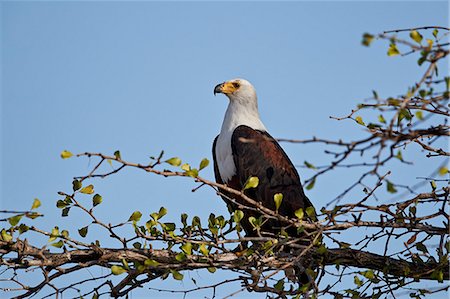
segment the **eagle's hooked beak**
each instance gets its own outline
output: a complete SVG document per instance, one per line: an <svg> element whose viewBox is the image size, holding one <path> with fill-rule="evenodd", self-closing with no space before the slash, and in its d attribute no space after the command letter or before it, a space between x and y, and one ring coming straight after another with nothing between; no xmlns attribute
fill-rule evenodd
<svg viewBox="0 0 450 299"><path fill-rule="evenodd" d="M224 83L219 83L221 84L216 85L214 89L214 95L216 95L218 93L222 93L223 91L223 87Z"/></svg>

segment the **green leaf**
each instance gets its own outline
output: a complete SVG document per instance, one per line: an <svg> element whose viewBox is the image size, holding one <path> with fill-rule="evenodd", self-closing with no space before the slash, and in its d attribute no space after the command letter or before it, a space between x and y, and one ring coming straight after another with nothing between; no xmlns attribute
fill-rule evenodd
<svg viewBox="0 0 450 299"><path fill-rule="evenodd" d="M374 36L368 33L364 33L363 36L362 43L361 41L362 45L363 45L367 47L370 46L370 45L374 39Z"/></svg>
<svg viewBox="0 0 450 299"><path fill-rule="evenodd" d="M146 261L145 259L144 265L148 267L157 267L160 263L156 261L151 259L147 259Z"/></svg>
<svg viewBox="0 0 450 299"><path fill-rule="evenodd" d="M185 171L189 171L191 168L189 164L188 163L184 163L186 164L181 165L181 169Z"/></svg>
<svg viewBox="0 0 450 299"><path fill-rule="evenodd" d="M102 204L102 196L98 194L95 194L93 197L93 205L94 207L100 204L101 202Z"/></svg>
<svg viewBox="0 0 450 299"><path fill-rule="evenodd" d="M244 216L244 212L240 210L236 210L233 215L233 218L235 223L239 223L243 218Z"/></svg>
<svg viewBox="0 0 450 299"><path fill-rule="evenodd" d="M415 115L419 120L423 120L423 112L421 111L417 111L416 110Z"/></svg>
<svg viewBox="0 0 450 299"><path fill-rule="evenodd" d="M283 291L284 289L284 279L280 279L274 286L275 289L279 291Z"/></svg>
<svg viewBox="0 0 450 299"><path fill-rule="evenodd" d="M56 204L56 207L60 209L67 207L67 206L71 204L69 204L66 202L62 200L58 200Z"/></svg>
<svg viewBox="0 0 450 299"><path fill-rule="evenodd" d="M354 277L354 282L359 288L363 283L356 274Z"/></svg>
<svg viewBox="0 0 450 299"><path fill-rule="evenodd" d="M295 216L299 219L301 220L301 218L302 220L304 216L304 212L302 208L300 208L294 212Z"/></svg>
<svg viewBox="0 0 450 299"><path fill-rule="evenodd" d="M185 253L183 252L179 253L175 256L175 258L178 262L182 262L186 260L187 258Z"/></svg>
<svg viewBox="0 0 450 299"><path fill-rule="evenodd" d="M121 266L115 265L114 264L111 268L111 271L113 275L119 275L124 273L128 271Z"/></svg>
<svg viewBox="0 0 450 299"><path fill-rule="evenodd" d="M65 238L68 238L69 236L69 232L67 230L63 230L61 233L61 236Z"/></svg>
<svg viewBox="0 0 450 299"><path fill-rule="evenodd" d="M310 206L306 208L306 213L310 218L314 218L316 214L314 207Z"/></svg>
<svg viewBox="0 0 450 299"><path fill-rule="evenodd" d="M182 162L180 158L176 157L173 157L165 161L167 163L173 166L180 166Z"/></svg>
<svg viewBox="0 0 450 299"><path fill-rule="evenodd" d="M440 168L438 173L439 173L440 176L444 176L448 174L449 172L448 168L445 166L444 166Z"/></svg>
<svg viewBox="0 0 450 299"><path fill-rule="evenodd" d="M161 207L158 213L158 219L159 219L166 215L168 211L165 207Z"/></svg>
<svg viewBox="0 0 450 299"><path fill-rule="evenodd" d="M277 212L279 209L279 208L281 205L283 199L283 195L282 193L278 193L274 195L274 199L276 210Z"/></svg>
<svg viewBox="0 0 450 299"><path fill-rule="evenodd" d="M207 256L209 255L209 251L205 244L203 243L202 243L199 248L199 250L203 255Z"/></svg>
<svg viewBox="0 0 450 299"><path fill-rule="evenodd" d="M405 161L403 159L401 150L398 150L397 155L396 153L395 158L399 159L401 161Z"/></svg>
<svg viewBox="0 0 450 299"><path fill-rule="evenodd" d="M198 170L194 168L193 169L186 171L185 170L185 175L187 175L187 176L195 178L198 177Z"/></svg>
<svg viewBox="0 0 450 299"><path fill-rule="evenodd" d="M438 33L438 29L434 29L432 33L435 38L437 38Z"/></svg>
<svg viewBox="0 0 450 299"><path fill-rule="evenodd" d="M184 276L179 272L175 270L170 270L170 271L172 275L175 280L183 280Z"/></svg>
<svg viewBox="0 0 450 299"><path fill-rule="evenodd" d="M315 183L315 177L313 180L309 182L309 183L306 187L305 186L306 190L310 190L314 187Z"/></svg>
<svg viewBox="0 0 450 299"><path fill-rule="evenodd" d="M365 124L361 116L357 116L355 119L356 122L361 125L365 126Z"/></svg>
<svg viewBox="0 0 450 299"><path fill-rule="evenodd" d="M16 226L19 222L23 216L24 215L18 215L8 218L8 222L9 222L11 226Z"/></svg>
<svg viewBox="0 0 450 299"><path fill-rule="evenodd" d="M67 208L62 209L61 216L63 217L67 217L69 213L70 209L70 207L65 207Z"/></svg>
<svg viewBox="0 0 450 299"><path fill-rule="evenodd" d="M396 193L397 191L397 190L392 182L388 181L387 182L387 191L390 193Z"/></svg>
<svg viewBox="0 0 450 299"><path fill-rule="evenodd" d="M58 240L60 241L50 244L50 245L58 248L62 248L64 246L64 242L62 240Z"/></svg>
<svg viewBox="0 0 450 299"><path fill-rule="evenodd" d="M431 186L433 191L436 190L437 186L435 181L433 179L431 182L430 180L430 184Z"/></svg>
<svg viewBox="0 0 450 299"><path fill-rule="evenodd" d="M254 228L258 228L259 226L258 220L255 217L251 216L248 219L248 220L250 223Z"/></svg>
<svg viewBox="0 0 450 299"><path fill-rule="evenodd" d="M422 242L418 242L417 244L416 242L416 246L417 250L418 250L424 253L428 253L428 251L426 247Z"/></svg>
<svg viewBox="0 0 450 299"><path fill-rule="evenodd" d="M75 179L72 183L73 187L73 190L74 192L78 190L82 187L82 183L78 180Z"/></svg>
<svg viewBox="0 0 450 299"><path fill-rule="evenodd" d="M57 226L55 226L52 230L50 235L49 242L51 242L55 240L56 240L57 236L58 238L60 234L59 231L59 227Z"/></svg>
<svg viewBox="0 0 450 299"><path fill-rule="evenodd" d="M397 48L395 43L391 43L388 50L387 55L390 56L395 56L400 54L399 50Z"/></svg>
<svg viewBox="0 0 450 299"><path fill-rule="evenodd" d="M201 170L208 166L209 164L209 160L206 158L205 158L200 162L199 169L200 170Z"/></svg>
<svg viewBox="0 0 450 299"><path fill-rule="evenodd" d="M80 190L80 193L87 194L93 194L94 192L94 186L91 184L85 187Z"/></svg>
<svg viewBox="0 0 450 299"><path fill-rule="evenodd" d="M12 236L10 234L9 235L5 229L2 229L1 234L1 238L3 241L8 242L12 241Z"/></svg>
<svg viewBox="0 0 450 299"><path fill-rule="evenodd" d="M375 276L373 270L366 270L368 271L363 271L361 274L366 278L372 281L374 278L375 280Z"/></svg>
<svg viewBox="0 0 450 299"><path fill-rule="evenodd" d="M188 243L190 242L183 244L181 247L181 248L185 254L186 253L187 255L191 255L192 253L192 243Z"/></svg>
<svg viewBox="0 0 450 299"><path fill-rule="evenodd" d="M80 228L78 231L80 235L80 236L85 237L86 237L86 236L88 232L88 226L87 226Z"/></svg>
<svg viewBox="0 0 450 299"><path fill-rule="evenodd" d="M208 267L207 270L211 273L215 273L216 272L216 268L214 267Z"/></svg>
<svg viewBox="0 0 450 299"><path fill-rule="evenodd" d="M316 170L318 168L316 167L312 164L307 161L304 161L304 165L308 168Z"/></svg>
<svg viewBox="0 0 450 299"><path fill-rule="evenodd" d="M252 188L256 188L258 186L259 182L259 178L257 177L252 176L247 179L247 181L244 186L243 190L246 190Z"/></svg>
<svg viewBox="0 0 450 299"><path fill-rule="evenodd" d="M30 228L26 225L22 223L23 224L20 224L18 228L19 232L19 234L22 234L28 231L29 229Z"/></svg>
<svg viewBox="0 0 450 299"><path fill-rule="evenodd" d="M140 220L142 216L142 213L139 211L135 211L135 213L134 211L130 217L129 217L128 221L136 221L136 222Z"/></svg>
<svg viewBox="0 0 450 299"><path fill-rule="evenodd" d="M134 248L139 249L141 249L142 246L140 242L135 242L132 244Z"/></svg>
<svg viewBox="0 0 450 299"><path fill-rule="evenodd" d="M34 199L31 209L33 210L36 209L41 206L41 203L39 199L37 198Z"/></svg>
<svg viewBox="0 0 450 299"><path fill-rule="evenodd" d="M63 150L60 155L62 159L67 159L73 156L73 155L70 151L64 150Z"/></svg>
<svg viewBox="0 0 450 299"><path fill-rule="evenodd" d="M383 115L379 115L378 118L379 122L384 123L382 124L386 124L386 121Z"/></svg>
<svg viewBox="0 0 450 299"><path fill-rule="evenodd" d="M114 157L115 155L116 159L120 159L119 160L121 159L121 154L119 150L118 150L114 152Z"/></svg>
<svg viewBox="0 0 450 299"><path fill-rule="evenodd" d="M414 30L413 29L410 33L410 35L411 39L412 39L419 44L421 44L421 42L423 38L423 37L418 31Z"/></svg>

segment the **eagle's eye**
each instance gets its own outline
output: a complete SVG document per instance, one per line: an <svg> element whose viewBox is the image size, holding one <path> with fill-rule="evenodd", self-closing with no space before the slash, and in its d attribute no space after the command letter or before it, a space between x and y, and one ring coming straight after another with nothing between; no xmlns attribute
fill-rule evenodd
<svg viewBox="0 0 450 299"><path fill-rule="evenodd" d="M234 82L232 83L234 88L238 89L240 87L240 83L238 82Z"/></svg>

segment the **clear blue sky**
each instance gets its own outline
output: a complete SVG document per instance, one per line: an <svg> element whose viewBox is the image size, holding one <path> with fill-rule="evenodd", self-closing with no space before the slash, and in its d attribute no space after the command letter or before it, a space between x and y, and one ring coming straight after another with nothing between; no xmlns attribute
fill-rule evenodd
<svg viewBox="0 0 450 299"><path fill-rule="evenodd" d="M75 153L87 151L111 153L120 148L124 159L143 163L164 148L167 157L177 156L195 165L204 157L211 159L211 143L219 131L227 103L224 96L213 96L213 86L225 80L241 76L254 83L258 93L261 117L274 137L306 138L313 136L355 138L363 133L352 124L330 120L329 115L345 115L360 101L371 96L371 90L376 89L381 96L401 94L418 78L422 70L414 63L415 57L391 58L386 57L386 43L377 43L368 49L359 45L364 32L380 33L384 30L430 25L446 26L448 22L448 6L447 2L254 2L169 2L8 2L1 2L2 73L1 114L1 208L23 210L29 208L34 197L40 198L43 204L41 211L47 215L39 224L50 229L60 212L55 206L58 191L70 191L72 176L86 174L92 165L85 159L60 160L59 153L65 148ZM113 177L95 182L96 190L105 198L98 215L107 222L124 221L138 208L146 215L164 205L169 209L168 220L179 222L179 214L184 212L205 218L209 213L226 214L225 204L210 189L204 188L193 194L189 191L196 185L188 179L165 179L133 170L127 170ZM334 187L350 184L352 177L331 175L321 181L308 193L316 207L321 207L342 190ZM285 145L294 163L301 165L305 159L320 165L322 153L300 146ZM63 219L56 220L60 227L88 224L88 219L79 217L77 224ZM402 168L393 174L408 180L415 175ZM172 288L189 287L189 283L170 282L161 286ZM201 173L206 178L213 179L212 167ZM303 180L312 174L308 170L300 169ZM195 272L190 275L209 278L208 274ZM223 296L233 291L225 288L220 291ZM142 293L135 292L133 298L141 298ZM160 286L159 280L151 286Z"/></svg>

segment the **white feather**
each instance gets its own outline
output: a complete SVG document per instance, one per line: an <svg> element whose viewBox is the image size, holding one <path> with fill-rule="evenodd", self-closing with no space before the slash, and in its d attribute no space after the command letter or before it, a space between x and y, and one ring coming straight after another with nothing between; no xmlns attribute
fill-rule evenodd
<svg viewBox="0 0 450 299"><path fill-rule="evenodd" d="M224 183L227 183L236 173L236 167L234 163L232 152L231 143L232 134L237 127L241 125L245 125L256 130L267 131L259 116L256 93L254 88L248 81L241 79L234 79L233 81L238 81L240 85L239 89L231 94L227 94L230 101L227 109L225 115L220 134L217 140L215 151L219 173Z"/></svg>

